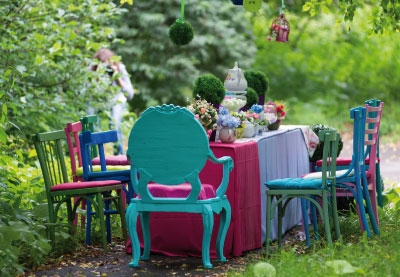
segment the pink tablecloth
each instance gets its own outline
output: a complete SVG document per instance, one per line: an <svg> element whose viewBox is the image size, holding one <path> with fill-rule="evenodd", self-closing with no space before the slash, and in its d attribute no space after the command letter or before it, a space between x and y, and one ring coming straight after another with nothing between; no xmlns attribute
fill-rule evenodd
<svg viewBox="0 0 400 277"><path fill-rule="evenodd" d="M261 247L261 218L260 181L258 151L257 143L253 141L243 143L226 144L220 143L210 143L211 148L216 157L227 156L231 156L234 161L234 168L231 174L227 194L232 210L232 216L230 225L225 242L224 253L226 257L240 256L245 251ZM203 226L202 222L201 215L197 214L181 213L151 213L151 251L161 253L172 256L201 256ZM222 166L213 164L209 161L200 175L202 182L212 184L216 189L221 181L222 171ZM211 257L216 258L215 242L219 224L219 216L216 214L214 228L211 243ZM128 245L127 249L128 253L130 249ZM141 239L141 228L139 234Z"/></svg>

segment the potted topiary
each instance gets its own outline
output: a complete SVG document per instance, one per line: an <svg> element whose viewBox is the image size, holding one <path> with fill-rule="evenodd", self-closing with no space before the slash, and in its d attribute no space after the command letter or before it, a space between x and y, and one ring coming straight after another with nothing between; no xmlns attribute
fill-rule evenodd
<svg viewBox="0 0 400 277"><path fill-rule="evenodd" d="M243 73L247 82L248 87L254 89L257 94L258 98L258 104L260 105L264 105L265 100L265 96L268 90L268 86L269 84L267 76L262 71L254 70L248 70Z"/></svg>
<svg viewBox="0 0 400 277"><path fill-rule="evenodd" d="M258 103L258 96L256 92L253 88L249 87L247 87L246 90L246 105L240 110L245 111L246 111L253 105Z"/></svg>
<svg viewBox="0 0 400 277"><path fill-rule="evenodd" d="M205 100L209 103L213 104L217 109L225 97L225 88L223 82L214 75L212 74L205 74L198 77L195 81L193 89L193 96L195 99L199 97L203 100Z"/></svg>
<svg viewBox="0 0 400 277"><path fill-rule="evenodd" d="M310 157L310 162L314 163L317 161L322 159L323 149L323 143L319 143L316 148L312 157ZM309 126L318 137L319 131L324 130L328 130L333 128L331 127L326 125L320 124L313 124ZM343 142L341 136L339 136L338 151L337 156L339 156L341 151L343 148Z"/></svg>

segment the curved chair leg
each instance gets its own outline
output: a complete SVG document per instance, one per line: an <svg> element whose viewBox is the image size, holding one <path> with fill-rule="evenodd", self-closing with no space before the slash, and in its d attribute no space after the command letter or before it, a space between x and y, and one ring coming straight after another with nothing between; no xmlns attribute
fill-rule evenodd
<svg viewBox="0 0 400 277"><path fill-rule="evenodd" d="M148 260L150 256L151 243L150 228L150 213L148 212L142 212L141 214L140 212L140 217L141 221L143 234L144 248L143 253L141 257L142 260ZM139 248L140 250L140 246L139 244Z"/></svg>
<svg viewBox="0 0 400 277"><path fill-rule="evenodd" d="M360 184L358 183L360 182L356 182L356 192L354 196L357 206L359 218L361 224L362 230L367 232L367 236L371 238L371 234L370 230L366 217L366 213L364 205L364 199L362 189Z"/></svg>
<svg viewBox="0 0 400 277"><path fill-rule="evenodd" d="M217 237L216 245L217 257L219 261L225 262L227 260L226 259L223 252L224 248L224 244L229 225L230 225L231 217L231 207L227 199L226 198L223 202L222 206L221 215L220 225Z"/></svg>
<svg viewBox="0 0 400 277"><path fill-rule="evenodd" d="M139 265L140 249L140 245L136 229L137 227L137 219L139 214L138 213L135 206L136 205L130 204L127 209L126 214L126 218L128 229L132 244L132 261L129 263L129 267L138 267Z"/></svg>
<svg viewBox="0 0 400 277"><path fill-rule="evenodd" d="M204 205L203 208L202 219L203 217L203 233L202 252L202 256L203 264L204 268L208 268L210 269L213 267L210 261L210 244L213 226L214 224L213 212L210 206L208 205Z"/></svg>

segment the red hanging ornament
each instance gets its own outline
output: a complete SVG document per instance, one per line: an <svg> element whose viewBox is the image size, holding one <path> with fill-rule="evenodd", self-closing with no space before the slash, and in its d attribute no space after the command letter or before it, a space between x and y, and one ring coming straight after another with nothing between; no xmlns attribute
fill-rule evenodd
<svg viewBox="0 0 400 277"><path fill-rule="evenodd" d="M285 19L283 10L285 9L284 1L282 0L282 4L280 12L280 16L274 20L273 21L270 28L270 34L267 38L268 41L287 42L288 42L288 40L290 29L290 25L286 18Z"/></svg>

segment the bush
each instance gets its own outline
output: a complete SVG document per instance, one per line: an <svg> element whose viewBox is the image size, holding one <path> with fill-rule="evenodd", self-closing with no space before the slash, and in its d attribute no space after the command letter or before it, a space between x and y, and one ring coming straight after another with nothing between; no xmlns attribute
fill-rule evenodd
<svg viewBox="0 0 400 277"><path fill-rule="evenodd" d="M262 71L254 70L249 70L244 72L244 75L248 85L250 88L254 89L258 96L261 96L266 94L268 89L268 81L267 77Z"/></svg>
<svg viewBox="0 0 400 277"><path fill-rule="evenodd" d="M204 74L197 78L194 84L193 92L193 96L196 100L199 96L202 100L206 100L208 103L215 104L220 104L223 100L225 96L225 89L224 85L221 80L216 77L215 75L211 74Z"/></svg>
<svg viewBox="0 0 400 277"><path fill-rule="evenodd" d="M253 88L249 87L245 90L247 91L246 96L247 100L246 105L247 107L251 107L253 105L258 103L258 96L256 92Z"/></svg>
<svg viewBox="0 0 400 277"><path fill-rule="evenodd" d="M193 29L190 23L182 20L181 19L177 19L175 23L170 27L169 32L169 36L172 42L177 45L185 45L187 44L194 38Z"/></svg>

